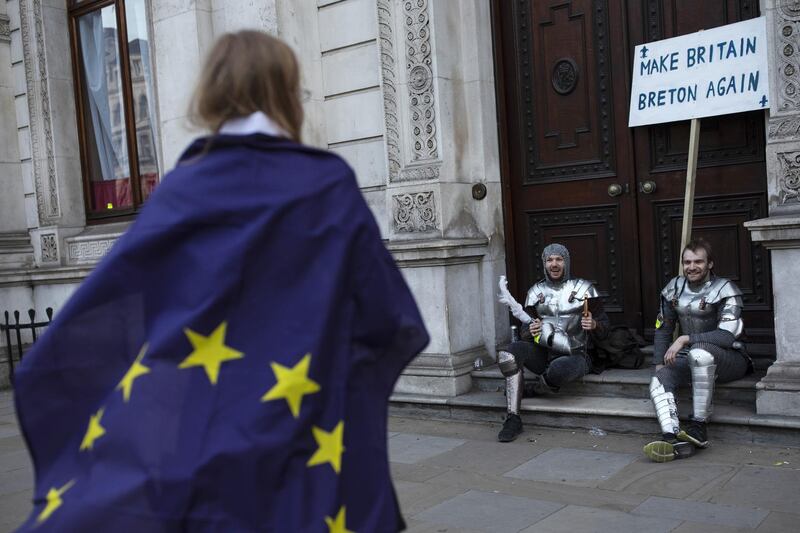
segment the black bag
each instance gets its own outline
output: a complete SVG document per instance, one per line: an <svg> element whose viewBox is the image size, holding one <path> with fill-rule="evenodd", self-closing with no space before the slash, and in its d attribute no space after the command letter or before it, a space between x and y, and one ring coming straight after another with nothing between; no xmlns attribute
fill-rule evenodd
<svg viewBox="0 0 800 533"><path fill-rule="evenodd" d="M624 325L610 326L607 336L603 339L593 339L592 372L598 373L610 368L616 368L637 369L641 367L644 361L645 355L641 350L647 343L635 330Z"/></svg>

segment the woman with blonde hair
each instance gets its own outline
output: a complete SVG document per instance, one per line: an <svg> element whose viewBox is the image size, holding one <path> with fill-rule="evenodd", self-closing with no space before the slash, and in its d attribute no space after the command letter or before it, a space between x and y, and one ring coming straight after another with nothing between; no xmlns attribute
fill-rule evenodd
<svg viewBox="0 0 800 533"><path fill-rule="evenodd" d="M403 527L389 473L387 450L387 400L402 368L428 343L428 337L413 298L387 250L348 165L334 154L300 144L302 114L299 67L291 49L278 39L255 31L223 35L208 55L192 105L192 120L213 133L192 143L150 199L136 221L82 285L22 363L15 382L17 410L37 473L33 512L22 530L53 531L395 531Z"/></svg>

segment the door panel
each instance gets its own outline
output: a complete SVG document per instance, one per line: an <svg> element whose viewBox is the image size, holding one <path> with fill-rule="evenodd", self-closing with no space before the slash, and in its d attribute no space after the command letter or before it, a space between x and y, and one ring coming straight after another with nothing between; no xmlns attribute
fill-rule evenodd
<svg viewBox="0 0 800 533"><path fill-rule="evenodd" d="M501 52L498 58L506 109L502 136L506 145L507 182L506 206L510 205L513 247L515 289L518 295L543 276L540 257L542 248L551 242L562 242L571 249L573 274L593 280L607 300L607 308L613 320L640 327L640 298L635 197L631 192L634 182L633 161L627 157L617 162L617 153L629 154L632 148L624 114L627 109L627 66L615 67L612 58L626 55L622 3L591 0L540 0L523 2L495 1L495 19ZM617 185L620 195L609 196L609 187Z"/></svg>
<svg viewBox="0 0 800 533"><path fill-rule="evenodd" d="M689 131L688 122L629 129L627 125L632 51L636 45L758 16L757 0L721 0L715 3L692 0L493 0L493 16L509 275L518 297L542 275L540 252L551 241L564 242L573 254L573 274L596 281L613 322L629 324L651 335L661 288L677 271ZM766 339L773 334L769 255L759 244L751 242L742 222L767 216L763 111L702 119L693 234L706 238L716 250L716 273L733 278L744 292L746 333L752 338Z"/></svg>
<svg viewBox="0 0 800 533"><path fill-rule="evenodd" d="M753 340L767 340L772 334L772 311L769 256L760 244L752 242L743 222L767 216L764 122L763 111L701 119L701 126L693 236L708 239L716 253L715 273L732 278L744 290L746 335ZM689 121L634 129L638 213L640 238L645 335L651 335L658 305L658 292L669 279L678 273L678 260L689 137ZM630 48L647 41L667 38L738 21L758 15L756 4L750 0L730 0L718 2L695 2L674 0L668 1L629 2L630 19L645 22L630 25ZM646 195L641 186L645 181L655 184L655 192Z"/></svg>

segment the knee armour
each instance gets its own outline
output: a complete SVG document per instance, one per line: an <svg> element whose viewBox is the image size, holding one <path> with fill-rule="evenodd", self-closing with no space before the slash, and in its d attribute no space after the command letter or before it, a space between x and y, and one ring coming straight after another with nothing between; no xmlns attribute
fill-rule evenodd
<svg viewBox="0 0 800 533"><path fill-rule="evenodd" d="M514 355L509 352L501 350L498 353L497 359L499 368L502 374L507 377L512 376L520 372L520 367L515 358Z"/></svg>
<svg viewBox="0 0 800 533"><path fill-rule="evenodd" d="M712 400L715 378L716 365L713 355L705 349L701 348L691 348L688 354L688 358L691 370L693 394L693 418L701 421L705 421L710 417L712 410Z"/></svg>

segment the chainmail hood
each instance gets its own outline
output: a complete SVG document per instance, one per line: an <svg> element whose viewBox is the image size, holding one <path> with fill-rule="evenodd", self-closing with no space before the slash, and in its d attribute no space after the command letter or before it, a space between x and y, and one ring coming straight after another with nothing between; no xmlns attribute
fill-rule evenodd
<svg viewBox="0 0 800 533"><path fill-rule="evenodd" d="M542 264L546 279L551 282L546 265L547 258L552 255L556 255L561 256L564 260L564 274L561 280L562 282L570 279L570 257L568 249L564 245L557 243L552 243L544 248L542 252Z"/></svg>

